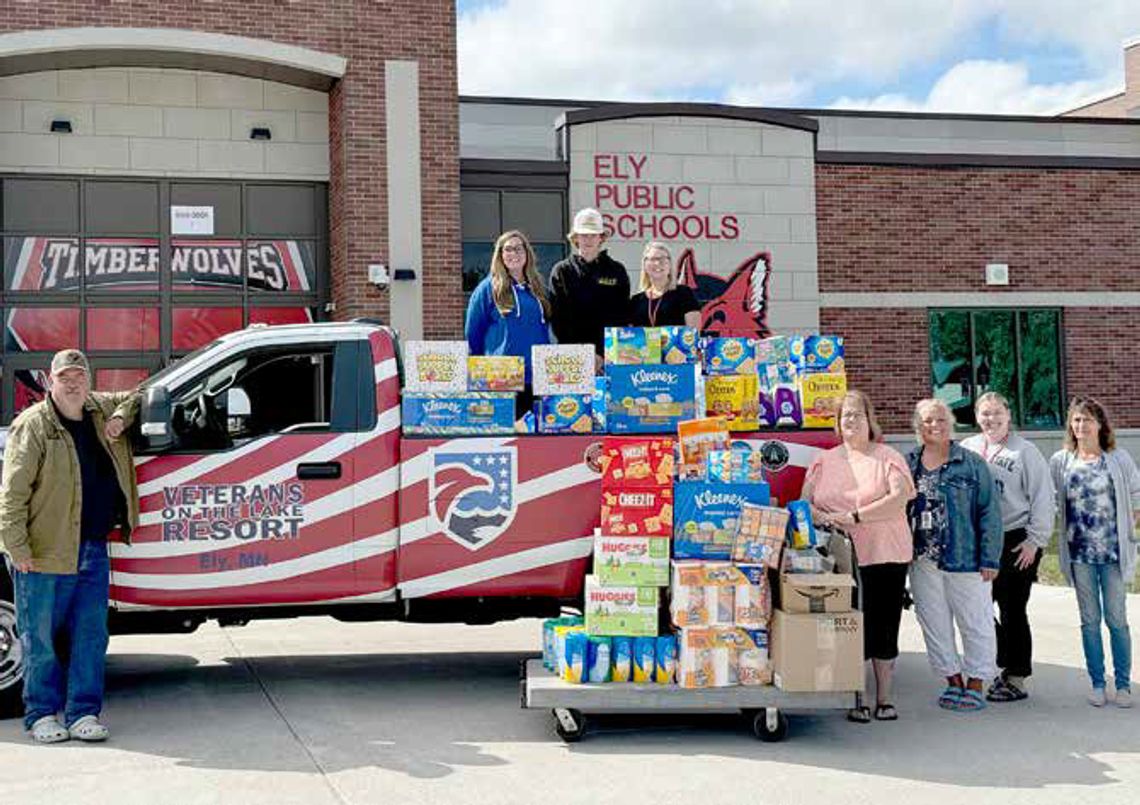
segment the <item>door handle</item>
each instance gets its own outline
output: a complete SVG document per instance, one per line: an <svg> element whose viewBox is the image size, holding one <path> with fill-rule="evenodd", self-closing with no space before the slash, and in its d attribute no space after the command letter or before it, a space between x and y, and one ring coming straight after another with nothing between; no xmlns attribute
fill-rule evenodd
<svg viewBox="0 0 1140 805"><path fill-rule="evenodd" d="M342 473L341 462L326 462L324 463L302 463L297 466L297 477L301 480L328 480L339 479Z"/></svg>

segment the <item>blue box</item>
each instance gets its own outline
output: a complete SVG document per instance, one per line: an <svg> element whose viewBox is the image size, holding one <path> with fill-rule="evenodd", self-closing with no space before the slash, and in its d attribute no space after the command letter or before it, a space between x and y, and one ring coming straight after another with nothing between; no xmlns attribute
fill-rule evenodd
<svg viewBox="0 0 1140 805"><path fill-rule="evenodd" d="M609 396L608 391L608 378L603 375L595 377L595 389L591 401L591 411L593 419L594 432L603 433L607 432L607 409Z"/></svg>
<svg viewBox="0 0 1140 805"><path fill-rule="evenodd" d="M609 400L606 413L608 430L612 433L674 433L679 422L703 415L703 411L698 413L696 407L697 366L690 364L672 366L662 364L649 366L607 366L606 373L609 383Z"/></svg>
<svg viewBox="0 0 1140 805"><path fill-rule="evenodd" d="M697 328L682 326L663 326L659 328L661 335L661 362L668 364L701 363L700 342L699 332Z"/></svg>
<svg viewBox="0 0 1140 805"><path fill-rule="evenodd" d="M754 374L757 370L756 355L756 339L749 337L706 337L701 340L706 375Z"/></svg>
<svg viewBox="0 0 1140 805"><path fill-rule="evenodd" d="M675 559L730 559L742 502L768 506L770 490L768 483L712 483L705 481L680 481L674 484L674 539L673 554Z"/></svg>
<svg viewBox="0 0 1140 805"><path fill-rule="evenodd" d="M592 395L568 394L542 396L537 403L536 427L538 432L548 434L579 433L593 433L592 402Z"/></svg>
<svg viewBox="0 0 1140 805"><path fill-rule="evenodd" d="M799 373L834 373L841 374L845 372L844 341L843 336L811 335L803 337L797 336L792 338L790 344L790 358Z"/></svg>
<svg viewBox="0 0 1140 805"><path fill-rule="evenodd" d="M416 435L510 434L514 432L515 410L515 397L514 393L488 392L446 393L417 392L404 392L402 402L402 429L405 434Z"/></svg>

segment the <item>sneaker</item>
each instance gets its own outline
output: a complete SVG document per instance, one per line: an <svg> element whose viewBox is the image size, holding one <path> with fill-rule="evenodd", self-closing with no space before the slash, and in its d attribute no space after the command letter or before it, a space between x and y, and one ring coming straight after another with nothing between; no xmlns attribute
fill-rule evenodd
<svg viewBox="0 0 1140 805"><path fill-rule="evenodd" d="M1088 697L1089 704L1095 707L1102 707L1106 704L1107 700L1105 688L1101 687L1094 687L1091 691Z"/></svg>
<svg viewBox="0 0 1140 805"><path fill-rule="evenodd" d="M1115 703L1118 707L1127 709L1132 707L1132 698L1130 688L1121 688L1116 691Z"/></svg>
<svg viewBox="0 0 1140 805"><path fill-rule="evenodd" d="M43 744L52 744L67 741L70 736L68 731L59 722L55 715L43 717L37 720L29 730L34 741Z"/></svg>
<svg viewBox="0 0 1140 805"><path fill-rule="evenodd" d="M71 738L86 742L99 742L107 740L109 736L109 729L101 723L95 715L88 715L80 718L72 724L68 731Z"/></svg>

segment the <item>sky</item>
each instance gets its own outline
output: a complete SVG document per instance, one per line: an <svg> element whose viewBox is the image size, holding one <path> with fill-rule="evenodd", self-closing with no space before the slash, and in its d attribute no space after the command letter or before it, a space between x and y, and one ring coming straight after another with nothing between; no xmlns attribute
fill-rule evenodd
<svg viewBox="0 0 1140 805"><path fill-rule="evenodd" d="M1140 38L1140 0L457 0L460 94L615 101L703 101L755 106L1010 114L1054 114L1124 88L1123 43Z"/></svg>

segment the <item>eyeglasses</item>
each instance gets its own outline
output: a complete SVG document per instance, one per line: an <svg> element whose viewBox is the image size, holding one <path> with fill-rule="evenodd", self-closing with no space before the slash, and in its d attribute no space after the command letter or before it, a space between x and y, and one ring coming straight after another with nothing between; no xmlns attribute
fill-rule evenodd
<svg viewBox="0 0 1140 805"><path fill-rule="evenodd" d="M515 246L503 246L502 251L503 253L526 254L526 247L519 245Z"/></svg>
<svg viewBox="0 0 1140 805"><path fill-rule="evenodd" d="M648 263L657 264L666 264L669 262L669 258L665 256L653 256L644 258L644 262Z"/></svg>
<svg viewBox="0 0 1140 805"><path fill-rule="evenodd" d="M856 420L865 419L866 415L860 411L845 411L841 413L840 418L844 420Z"/></svg>

